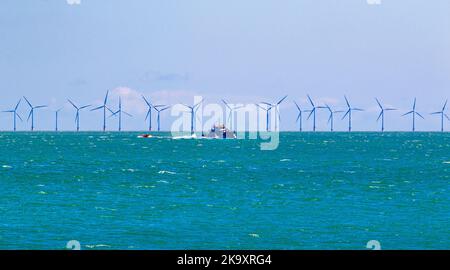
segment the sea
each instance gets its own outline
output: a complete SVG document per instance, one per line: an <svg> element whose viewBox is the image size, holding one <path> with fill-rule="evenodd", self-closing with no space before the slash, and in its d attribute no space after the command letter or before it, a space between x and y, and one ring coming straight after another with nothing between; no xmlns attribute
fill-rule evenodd
<svg viewBox="0 0 450 270"><path fill-rule="evenodd" d="M61 132L9 133L4 131L0 135L0 249L66 249L68 241L75 240L83 250L98 249L134 249L157 250L213 249L352 250L366 250L368 241L375 240L384 249L450 249L450 133L437 133L303 132L281 132L278 148L272 151L261 151L259 140L245 139L239 140L173 139L170 133L153 133L154 138L139 138L137 132Z"/></svg>

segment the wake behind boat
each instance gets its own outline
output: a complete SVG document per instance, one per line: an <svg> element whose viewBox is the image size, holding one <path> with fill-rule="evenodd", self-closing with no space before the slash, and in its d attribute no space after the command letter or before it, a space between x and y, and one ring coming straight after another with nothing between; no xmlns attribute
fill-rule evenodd
<svg viewBox="0 0 450 270"><path fill-rule="evenodd" d="M203 131L201 135L202 136L196 136L198 135L194 133L190 135L178 136L171 137L174 139L236 139L237 137L235 133L227 128L222 124L219 125L214 125L206 135Z"/></svg>

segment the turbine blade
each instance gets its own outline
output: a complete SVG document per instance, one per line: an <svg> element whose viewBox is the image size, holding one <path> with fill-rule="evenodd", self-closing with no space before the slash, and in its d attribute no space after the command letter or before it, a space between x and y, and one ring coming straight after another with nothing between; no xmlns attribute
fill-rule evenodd
<svg viewBox="0 0 450 270"><path fill-rule="evenodd" d="M331 120L333 115L331 113L328 119L327 123L330 123Z"/></svg>
<svg viewBox="0 0 450 270"><path fill-rule="evenodd" d="M349 102L346 96L344 95L345 100L348 107L349 109L351 107Z"/></svg>
<svg viewBox="0 0 450 270"><path fill-rule="evenodd" d="M98 110L103 108L105 106L100 106L98 107L97 107L93 109L90 110L93 111Z"/></svg>
<svg viewBox="0 0 450 270"><path fill-rule="evenodd" d="M149 107L152 107L152 104L146 99L144 95L142 95L142 97L146 103Z"/></svg>
<svg viewBox="0 0 450 270"><path fill-rule="evenodd" d="M42 105L34 107L34 109L37 109L49 107L46 105Z"/></svg>
<svg viewBox="0 0 450 270"><path fill-rule="evenodd" d="M378 107L379 106L382 111L383 109L383 108L380 102L377 98L375 98L377 103L378 103Z"/></svg>
<svg viewBox="0 0 450 270"><path fill-rule="evenodd" d="M315 106L310 96L308 94L307 97L309 101L312 106L312 107L316 107Z"/></svg>
<svg viewBox="0 0 450 270"><path fill-rule="evenodd" d="M357 111L365 111L363 109L357 108L352 108L352 110Z"/></svg>
<svg viewBox="0 0 450 270"><path fill-rule="evenodd" d="M30 110L30 112L28 116L27 120L28 122L30 118L33 113L33 110Z"/></svg>
<svg viewBox="0 0 450 270"><path fill-rule="evenodd" d="M414 112L415 111L410 111L402 115L403 116L409 115L410 114Z"/></svg>
<svg viewBox="0 0 450 270"><path fill-rule="evenodd" d="M80 107L79 110L81 110L89 107L92 105L87 105Z"/></svg>
<svg viewBox="0 0 450 270"><path fill-rule="evenodd" d="M296 122L298 122L301 116L301 113L299 113L296 119Z"/></svg>
<svg viewBox="0 0 450 270"><path fill-rule="evenodd" d="M111 109L106 106L105 107L109 112L114 113Z"/></svg>
<svg viewBox="0 0 450 270"><path fill-rule="evenodd" d="M232 109L227 102L223 99L222 98L222 102L227 106L225 107L228 107L231 111Z"/></svg>
<svg viewBox="0 0 450 270"><path fill-rule="evenodd" d="M261 102L261 104L264 104L268 106L272 107L273 105L267 102Z"/></svg>
<svg viewBox="0 0 450 270"><path fill-rule="evenodd" d="M441 114L443 112L432 112L434 113L429 113L432 115Z"/></svg>
<svg viewBox="0 0 450 270"><path fill-rule="evenodd" d="M417 115L423 119L425 119L420 113L416 112L415 112Z"/></svg>
<svg viewBox="0 0 450 270"><path fill-rule="evenodd" d="M204 100L203 98L202 100L198 102L198 103L191 107L195 108L195 107L200 105Z"/></svg>
<svg viewBox="0 0 450 270"><path fill-rule="evenodd" d="M17 110L21 102L21 100L20 98L14 110L14 111L18 111Z"/></svg>
<svg viewBox="0 0 450 270"><path fill-rule="evenodd" d="M26 97L24 96L23 96L25 100L31 108L33 107Z"/></svg>
<svg viewBox="0 0 450 270"><path fill-rule="evenodd" d="M342 118L343 119L349 114L350 110L351 109L347 110L345 114Z"/></svg>
<svg viewBox="0 0 450 270"><path fill-rule="evenodd" d="M381 111L377 119L377 123L383 114L383 111Z"/></svg>
<svg viewBox="0 0 450 270"><path fill-rule="evenodd" d="M413 109L414 111L416 107L416 98L414 98Z"/></svg>
<svg viewBox="0 0 450 270"><path fill-rule="evenodd" d="M151 111L149 110L151 110L150 108L147 112L145 119L146 120L147 120Z"/></svg>
<svg viewBox="0 0 450 270"><path fill-rule="evenodd" d="M299 111L301 111L301 109L298 104L294 101L294 103Z"/></svg>
<svg viewBox="0 0 450 270"><path fill-rule="evenodd" d="M69 98L68 101L74 108L78 110L78 108Z"/></svg>
<svg viewBox="0 0 450 270"><path fill-rule="evenodd" d="M450 117L446 114L443 115L450 121Z"/></svg>
<svg viewBox="0 0 450 270"><path fill-rule="evenodd" d="M123 111L123 113L130 117L134 117L132 115L125 111Z"/></svg>
<svg viewBox="0 0 450 270"><path fill-rule="evenodd" d="M23 122L23 120L20 115L16 113L16 116L21 120L19 121Z"/></svg>
<svg viewBox="0 0 450 270"><path fill-rule="evenodd" d="M289 96L287 95L285 96L280 100L277 102L277 105L279 105Z"/></svg>
<svg viewBox="0 0 450 270"><path fill-rule="evenodd" d="M448 101L447 99L442 109L442 111L445 111Z"/></svg>
<svg viewBox="0 0 450 270"><path fill-rule="evenodd" d="M108 99L109 91L108 89L104 100L104 105L106 106L107 101Z"/></svg>
<svg viewBox="0 0 450 270"><path fill-rule="evenodd" d="M311 109L309 116L308 114L307 120L309 120L311 116L315 111L315 109L313 109L312 111Z"/></svg>
<svg viewBox="0 0 450 270"><path fill-rule="evenodd" d="M387 111L394 111L398 109L395 108L387 108L383 110Z"/></svg>
<svg viewBox="0 0 450 270"><path fill-rule="evenodd" d="M259 104L255 104L256 106L264 110L266 110L266 108L264 108L260 105Z"/></svg>

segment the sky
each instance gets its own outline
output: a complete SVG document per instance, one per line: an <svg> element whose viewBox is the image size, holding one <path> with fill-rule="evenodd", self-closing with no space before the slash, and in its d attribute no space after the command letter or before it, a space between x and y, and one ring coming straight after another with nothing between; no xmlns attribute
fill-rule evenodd
<svg viewBox="0 0 450 270"><path fill-rule="evenodd" d="M143 93L155 104L193 103L193 95L202 95L207 103L219 103L222 98L234 103L275 102L285 95L289 96L280 108L282 130L297 130L295 100L306 110L310 107L305 95L310 94L317 105L329 104L336 110L345 109L344 94L348 97L352 106L366 109L353 115L354 130L377 130L381 125L375 121L379 111L374 98L378 97L384 104L399 109L386 115L386 130L407 130L411 128L411 119L400 115L411 110L413 99L417 96L417 109L426 119L417 121L417 130L440 130L440 118L429 114L441 109L446 99L450 97L450 0L381 0L380 5L370 5L367 0L226 0L187 0L2 0L0 11L0 110L11 110L21 97L25 96L35 105L49 105L48 109L39 110L36 114L36 127L40 130L54 129L54 110L61 108L60 129L73 131L75 111L67 101L67 97L80 105L100 105L107 89L112 91L108 106L117 109L118 95L122 96L123 106L133 117L124 116L123 129L128 130L143 130L148 126L145 122L146 106L140 97ZM81 130L100 130L102 126L102 113L87 110L81 112ZM18 123L18 130L29 129L27 104L22 103L18 111L25 121ZM324 110L318 110L317 130L327 130L328 113ZM0 130L10 130L12 126L12 114L2 113L0 117ZM173 119L169 111L162 113L162 128L168 130ZM335 130L345 130L348 123L336 115ZM108 118L108 129L117 129L117 119ZM304 130L311 130L312 122L304 119ZM450 131L450 121L445 122Z"/></svg>

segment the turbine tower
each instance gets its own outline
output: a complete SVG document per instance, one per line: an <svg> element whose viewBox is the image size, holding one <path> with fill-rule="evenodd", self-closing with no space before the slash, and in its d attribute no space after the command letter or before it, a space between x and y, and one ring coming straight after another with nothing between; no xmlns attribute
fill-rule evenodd
<svg viewBox="0 0 450 270"><path fill-rule="evenodd" d="M157 119L158 133L160 130L160 113L170 108L170 106L164 105L155 105L154 108L157 112Z"/></svg>
<svg viewBox="0 0 450 270"><path fill-rule="evenodd" d="M297 122L299 122L299 131L302 132L302 111L299 105L294 101L294 105L295 104L298 111L298 115L296 121Z"/></svg>
<svg viewBox="0 0 450 270"><path fill-rule="evenodd" d="M103 105L95 108L90 111L97 111L95 110L103 109L103 132L107 131L106 130L106 110L111 111L109 112L113 113L112 110L107 107L107 103L109 92L109 90L108 90L105 97Z"/></svg>
<svg viewBox="0 0 450 270"><path fill-rule="evenodd" d="M402 115L402 116L406 116L407 115L412 114L412 131L415 132L415 116L417 115L423 119L425 118L420 114L420 113L416 111L416 98L414 98L414 101L412 111L410 111Z"/></svg>
<svg viewBox="0 0 450 270"><path fill-rule="evenodd" d="M153 106L151 102L146 99L145 96L142 95L142 97L146 103L148 107L147 115L146 116L145 120L149 119L149 131L153 130L152 129L152 110Z"/></svg>
<svg viewBox="0 0 450 270"><path fill-rule="evenodd" d="M243 105L241 106L237 106L235 105L233 106L225 101L223 98L222 101L225 105L230 111L227 117L226 121L229 122L229 127L231 131L233 128L234 112L239 109L244 107Z"/></svg>
<svg viewBox="0 0 450 270"><path fill-rule="evenodd" d="M348 130L350 133L352 130L352 111L363 111L363 109L356 108L352 108L346 96L344 96L347 106L348 109L342 119L344 119L348 116L349 121Z"/></svg>
<svg viewBox="0 0 450 270"><path fill-rule="evenodd" d="M76 110L76 115L75 120L77 133L79 131L80 127L80 111L86 108L91 106L92 105L87 105L80 107L76 106L69 98L68 101Z"/></svg>
<svg viewBox="0 0 450 270"><path fill-rule="evenodd" d="M15 133L16 130L16 120L17 116L20 120L21 121L23 121L19 114L18 115L17 110L21 102L21 98L16 105L14 109L5 111L2 112L9 113L13 113L13 129Z"/></svg>
<svg viewBox="0 0 450 270"><path fill-rule="evenodd" d="M118 131L121 131L122 129L122 113L130 117L132 117L132 115L127 112L122 110L121 96L120 98L119 96L119 108L116 112L112 113L111 117L114 116L118 115L119 119L119 124Z"/></svg>
<svg viewBox="0 0 450 270"><path fill-rule="evenodd" d="M330 123L330 131L333 132L334 130L334 113L340 113L345 111L333 111L329 105L325 104L325 106L320 106L316 108L328 109L327 110L329 111L330 115L328 119L327 123Z"/></svg>
<svg viewBox="0 0 450 270"><path fill-rule="evenodd" d="M385 118L385 111L392 111L397 109L391 108L384 108L381 103L376 97L375 99L380 109L381 110L379 115L377 119L378 122L381 117L381 132L384 132L385 128L384 120Z"/></svg>
<svg viewBox="0 0 450 270"><path fill-rule="evenodd" d="M287 95L274 104L269 103L265 102L261 102L261 103L266 105L271 108L275 108L275 125L275 129L277 129L277 118L279 122L280 120L281 122L281 118L280 113L278 108L281 103L287 98ZM267 129L268 127L268 116L269 110L266 111L267 113L266 119L267 123Z"/></svg>
<svg viewBox="0 0 450 270"><path fill-rule="evenodd" d="M63 109L61 108L55 111L55 130L56 132L60 129L58 129L58 124L59 112Z"/></svg>
<svg viewBox="0 0 450 270"><path fill-rule="evenodd" d="M443 107L442 106L442 110L437 112L436 112L430 114L435 115L440 114L441 116L441 132L444 132L444 117L448 119L449 121L450 119L450 118L445 112L445 111L447 104L448 100L447 99Z"/></svg>
<svg viewBox="0 0 450 270"><path fill-rule="evenodd" d="M313 116L313 130L315 133L316 129L316 110L317 108L309 95L307 95L307 97L312 107L312 109L310 110L304 111L306 112L310 112L310 113L307 118L307 120L309 120L312 114Z"/></svg>
<svg viewBox="0 0 450 270"><path fill-rule="evenodd" d="M34 131L34 113L35 109L38 109L47 107L46 105L34 106L32 105L28 99L24 96L25 101L27 102L30 108L30 112L27 119L28 122L31 116L31 131Z"/></svg>
<svg viewBox="0 0 450 270"><path fill-rule="evenodd" d="M192 106L189 106L185 104L181 104L186 107L191 111L189 111L191 115L191 134L195 133L194 132L194 122L195 114L197 111L199 107L199 105L203 102L203 98L201 101L197 103Z"/></svg>

